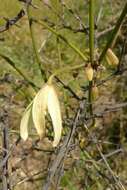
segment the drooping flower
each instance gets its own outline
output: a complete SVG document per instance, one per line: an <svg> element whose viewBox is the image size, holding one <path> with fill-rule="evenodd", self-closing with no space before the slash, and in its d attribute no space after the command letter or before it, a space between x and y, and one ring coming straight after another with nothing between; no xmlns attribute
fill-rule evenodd
<svg viewBox="0 0 127 190"><path fill-rule="evenodd" d="M58 145L59 142L61 137L62 127L62 122L60 106L57 94L55 89L53 85L51 84L46 83L42 88L36 95L33 101L32 112L32 117L34 125L40 138L41 139L45 134L45 117L48 112L51 118L54 131L54 138L53 145L54 147ZM20 134L23 139L26 140L28 136L28 120L30 117L30 115L29 110L27 110L24 115L21 121L20 130Z"/></svg>

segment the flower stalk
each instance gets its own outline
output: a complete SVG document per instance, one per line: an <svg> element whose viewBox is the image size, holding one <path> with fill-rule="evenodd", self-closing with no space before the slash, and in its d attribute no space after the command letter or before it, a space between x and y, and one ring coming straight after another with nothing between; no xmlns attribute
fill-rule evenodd
<svg viewBox="0 0 127 190"><path fill-rule="evenodd" d="M95 7L94 2L96 0L90 0L89 3L89 41L90 57L90 62L92 68L94 64L94 5ZM90 81L89 82L89 88L88 95L89 107L89 111L92 116L93 114L92 99L92 90L93 80L92 80Z"/></svg>

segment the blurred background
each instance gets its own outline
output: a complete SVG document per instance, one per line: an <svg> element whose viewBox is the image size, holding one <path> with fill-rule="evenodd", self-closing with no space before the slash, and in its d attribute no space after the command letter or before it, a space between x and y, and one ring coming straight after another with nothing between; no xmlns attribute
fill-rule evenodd
<svg viewBox="0 0 127 190"><path fill-rule="evenodd" d="M64 166L62 176L58 186L58 190L106 190L127 189L127 120L126 116L127 112L127 81L126 74L127 53L126 49L127 45L126 41L127 29L127 17L126 17L119 32L118 36L113 49L118 58L122 60L122 68L126 70L120 74L111 76L116 71L116 67L107 64L106 60L103 61L103 66L97 71L96 78L98 84L106 79L104 84L98 86L98 96L93 100L94 113L97 115L95 127L90 128L88 133L81 120L76 129L72 146L64 162ZM51 146L51 141L53 137L51 122L49 116L47 119L47 126L46 137L40 142L34 128L30 129L30 138L25 142L19 139L19 134L20 122L23 112L27 106L34 97L36 93L33 88L23 76L25 76L37 86L41 88L44 83L38 66L33 48L28 19L26 14L16 24L12 26L6 31L0 33L0 55L3 54L10 58L14 64L0 56L0 153L0 163L2 163L3 157L3 134L4 125L7 125L8 152L10 152L8 162L9 181L10 189L19 190L41 190L48 174L49 162L53 159L57 152ZM89 0L60 0L33 0L30 9L30 15L38 20L43 20L82 51L88 58L89 54L89 40L88 31L89 21L88 17L89 5ZM83 60L69 47L56 36L46 29L37 23L33 23L33 31L37 49L41 59L42 65L48 76L58 68L77 65L83 63ZM61 143L64 138L68 133L80 101L75 98L65 86L70 87L77 96L86 100L82 117L86 117L86 124L89 126L91 122L87 113L88 107L87 93L88 81L85 75L85 68L63 73L58 76L64 84L53 81L57 87L58 94L61 105L63 120L63 131ZM95 53L97 57L103 49L126 3L124 0L97 0L95 8ZM26 7L24 2L16 0L0 0L0 27L5 26L8 20L14 18L23 8L26 13ZM0 164L0 189L2 189L3 178L2 177L3 168ZM53 185L56 178L52 183L51 190L56 189ZM106 161L102 158L104 154ZM86 32L82 29L86 27ZM99 149L96 147L99 143Z"/></svg>

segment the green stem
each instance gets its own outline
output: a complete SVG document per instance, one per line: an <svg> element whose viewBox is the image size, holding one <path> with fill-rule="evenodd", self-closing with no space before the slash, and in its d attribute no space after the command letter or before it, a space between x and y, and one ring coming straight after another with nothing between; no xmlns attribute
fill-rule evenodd
<svg viewBox="0 0 127 190"><path fill-rule="evenodd" d="M94 5L95 7L94 2L96 0L90 0L89 5L89 26L90 30L89 31L89 40L90 56L90 61L92 67L94 64ZM92 89L93 81L90 81L89 84L88 101L89 99L89 110L91 115L93 115L92 99Z"/></svg>
<svg viewBox="0 0 127 190"><path fill-rule="evenodd" d="M90 60L92 67L94 63L94 1L96 0L90 0L89 7L89 29L90 27L89 34L89 41L90 55Z"/></svg>
<svg viewBox="0 0 127 190"><path fill-rule="evenodd" d="M93 81L89 81L89 86L88 97L89 105L89 109L90 115L93 115L93 111L92 100L92 85L93 87L92 83L93 85Z"/></svg>
<svg viewBox="0 0 127 190"><path fill-rule="evenodd" d="M68 71L68 72L72 70L75 70L81 68L85 66L84 62L83 64L72 66L71 67L67 67L59 69L52 74L49 78L48 80L48 84L51 84L54 77L56 76L62 72Z"/></svg>
<svg viewBox="0 0 127 190"><path fill-rule="evenodd" d="M19 67L16 66L14 61L7 56L3 54L0 52L0 56L8 62L8 64L12 66L13 68L14 69L18 72L16 73L20 73L18 74L23 77L26 82L33 87L34 90L38 89L40 87L37 86L29 79L27 77L19 68Z"/></svg>
<svg viewBox="0 0 127 190"><path fill-rule="evenodd" d="M57 39L57 44L58 56L58 61L60 67L62 63L61 53L60 42L58 36L57 38L56 41Z"/></svg>
<svg viewBox="0 0 127 190"><path fill-rule="evenodd" d="M63 41L77 53L83 60L83 61L87 61L87 57L72 43L67 40L69 39L67 39L63 36L60 34L55 30L51 27L47 25L49 24L45 23L47 22L35 20L34 21L43 26L58 37L60 39Z"/></svg>
<svg viewBox="0 0 127 190"><path fill-rule="evenodd" d="M125 17L127 13L127 3L126 3L122 12L115 26L114 30L113 30L111 35L104 49L101 54L99 59L99 63L101 63L103 59L104 58L106 53L108 49L109 48L110 48L118 32Z"/></svg>
<svg viewBox="0 0 127 190"><path fill-rule="evenodd" d="M38 66L40 70L42 77L46 83L47 79L46 74L45 72L43 68L42 70L42 64L39 53L38 52L36 45L36 41L34 37L33 26L33 22L31 21L33 21L31 17L30 16L30 7L28 4L27 8L27 12L29 24L30 32L32 41L33 49L35 54L36 60L38 64Z"/></svg>

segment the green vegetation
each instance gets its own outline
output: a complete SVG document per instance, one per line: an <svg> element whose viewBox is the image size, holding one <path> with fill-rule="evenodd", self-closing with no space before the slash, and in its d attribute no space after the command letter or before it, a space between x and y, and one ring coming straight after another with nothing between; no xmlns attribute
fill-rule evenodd
<svg viewBox="0 0 127 190"><path fill-rule="evenodd" d="M14 18L19 13L21 9L25 9L25 14L16 24L11 26L5 31L0 33L0 126L0 164L0 189L7 190L5 185L9 183L10 189L18 190L35 189L39 190L45 187L44 190L48 190L47 185L52 190L119 190L125 190L127 187L127 166L126 155L127 137L126 120L127 108L126 49L127 48L126 35L127 30L126 25L127 4L125 1L91 0L87 1L79 0L33 0L31 6L21 1L15 0L0 0L0 28L8 25L8 19ZM51 118L47 114L46 119L46 133L44 138L40 140L34 128L32 122L29 127L30 136L27 141L20 140L16 143L17 138L19 138L20 123L24 110L49 78L52 79L58 95L61 107L63 126L61 141L58 147L54 149L51 143L54 135ZM89 82L86 70L90 66L94 73L92 78ZM112 54L108 62L106 58L106 52L110 49ZM115 65L113 61L113 55L120 61ZM5 164L1 165L6 156L9 157ZM7 134L7 145L4 141ZM3 174L6 169L7 175ZM66 138L70 139L66 143Z"/></svg>

